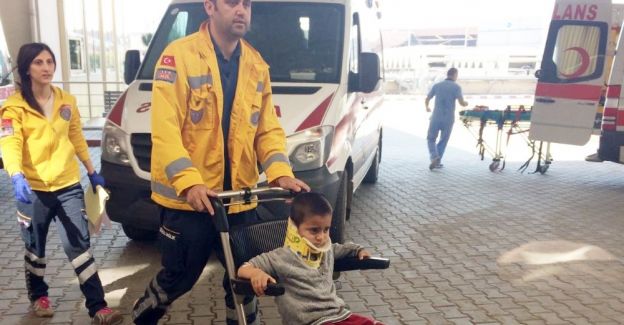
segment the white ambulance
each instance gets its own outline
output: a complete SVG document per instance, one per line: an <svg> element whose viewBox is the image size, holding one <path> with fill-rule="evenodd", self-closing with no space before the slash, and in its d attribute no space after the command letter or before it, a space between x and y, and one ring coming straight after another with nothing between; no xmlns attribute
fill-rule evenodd
<svg viewBox="0 0 624 325"><path fill-rule="evenodd" d="M296 176L309 184L313 190L323 192L334 206L335 210L331 233L334 241L344 241L344 226L350 210L352 194L363 181L376 182L381 158L382 140L382 128L380 108L383 99L382 86L382 44L379 26L379 11L377 2L372 0L253 0L252 5L252 21L250 31L245 37L261 54L270 66L274 104L281 123L287 135L288 155ZM195 32L206 17L202 1L174 0L167 10L141 64L138 51L130 51L126 54L125 77L129 87L108 114L102 138L102 172L112 196L105 207L112 220L121 223L126 234L133 239L153 239L159 225L159 216L156 205L150 200L150 164L151 158L150 112L151 90L155 64L163 50L171 41ZM286 217L284 206L266 206L261 210L271 217Z"/></svg>
<svg viewBox="0 0 624 325"><path fill-rule="evenodd" d="M602 116L600 137L597 159L624 163L624 104L621 84L624 78L624 55L618 51L622 51L624 34L620 32L624 11L624 6L621 2L612 4L610 0L556 0L541 68L538 74L538 83L535 96L535 103L532 111L530 137L535 140L578 145L584 145L589 141L594 126L596 106L602 105L599 100L606 94ZM611 44L617 41L617 51ZM604 88L606 79L608 87Z"/></svg>

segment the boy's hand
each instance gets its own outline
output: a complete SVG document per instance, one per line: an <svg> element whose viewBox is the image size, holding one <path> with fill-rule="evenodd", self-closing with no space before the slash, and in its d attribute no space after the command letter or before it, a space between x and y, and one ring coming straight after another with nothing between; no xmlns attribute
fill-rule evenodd
<svg viewBox="0 0 624 325"><path fill-rule="evenodd" d="M358 253L358 259L361 260L370 258L370 253L364 249L361 249Z"/></svg>
<svg viewBox="0 0 624 325"><path fill-rule="evenodd" d="M253 289L257 296L263 296L266 289L268 283L276 283L276 280L266 273L264 271L258 270L250 279Z"/></svg>

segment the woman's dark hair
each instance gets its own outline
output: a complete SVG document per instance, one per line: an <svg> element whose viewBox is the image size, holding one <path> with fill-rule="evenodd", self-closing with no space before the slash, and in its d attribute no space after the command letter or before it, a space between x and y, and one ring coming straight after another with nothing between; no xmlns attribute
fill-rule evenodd
<svg viewBox="0 0 624 325"><path fill-rule="evenodd" d="M17 68L20 81L16 82L20 89L22 97L31 107L40 112L43 113L42 109L35 99L32 88L32 81L29 74L28 74L30 66L33 60L44 51L49 52L56 67L56 61L55 56L49 46L43 43L29 43L21 46L18 53L17 60Z"/></svg>
<svg viewBox="0 0 624 325"><path fill-rule="evenodd" d="M294 198L291 204L290 217L296 226L298 227L306 218L314 216L332 216L332 209L331 205L328 201L322 194L313 192L308 192L299 194Z"/></svg>

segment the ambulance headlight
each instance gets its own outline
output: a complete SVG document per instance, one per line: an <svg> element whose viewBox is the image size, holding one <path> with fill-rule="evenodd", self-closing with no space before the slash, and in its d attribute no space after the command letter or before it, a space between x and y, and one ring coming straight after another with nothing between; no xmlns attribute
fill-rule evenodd
<svg viewBox="0 0 624 325"><path fill-rule="evenodd" d="M302 171L320 168L324 166L329 155L333 138L333 127L328 126L313 128L299 132L288 137L287 140L289 151L289 159L292 165L293 171Z"/></svg>
<svg viewBox="0 0 624 325"><path fill-rule="evenodd" d="M123 165L130 165L125 139L126 135L124 131L120 128L112 123L107 121L104 127L102 135L102 144L101 142L102 150L101 159L108 162Z"/></svg>

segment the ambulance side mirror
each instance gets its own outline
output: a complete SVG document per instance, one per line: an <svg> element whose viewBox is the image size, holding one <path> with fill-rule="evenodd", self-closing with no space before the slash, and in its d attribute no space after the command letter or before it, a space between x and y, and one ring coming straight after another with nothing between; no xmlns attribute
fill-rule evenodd
<svg viewBox="0 0 624 325"><path fill-rule="evenodd" d="M359 85L358 90L365 93L369 93L373 91L377 88L380 79L380 57L375 53L371 53L367 52L365 53L361 53L359 59Z"/></svg>
<svg viewBox="0 0 624 325"><path fill-rule="evenodd" d="M125 83L129 85L133 81L135 80L138 71L141 63L140 60L140 54L138 50L129 50L125 53L124 70L124 79Z"/></svg>

